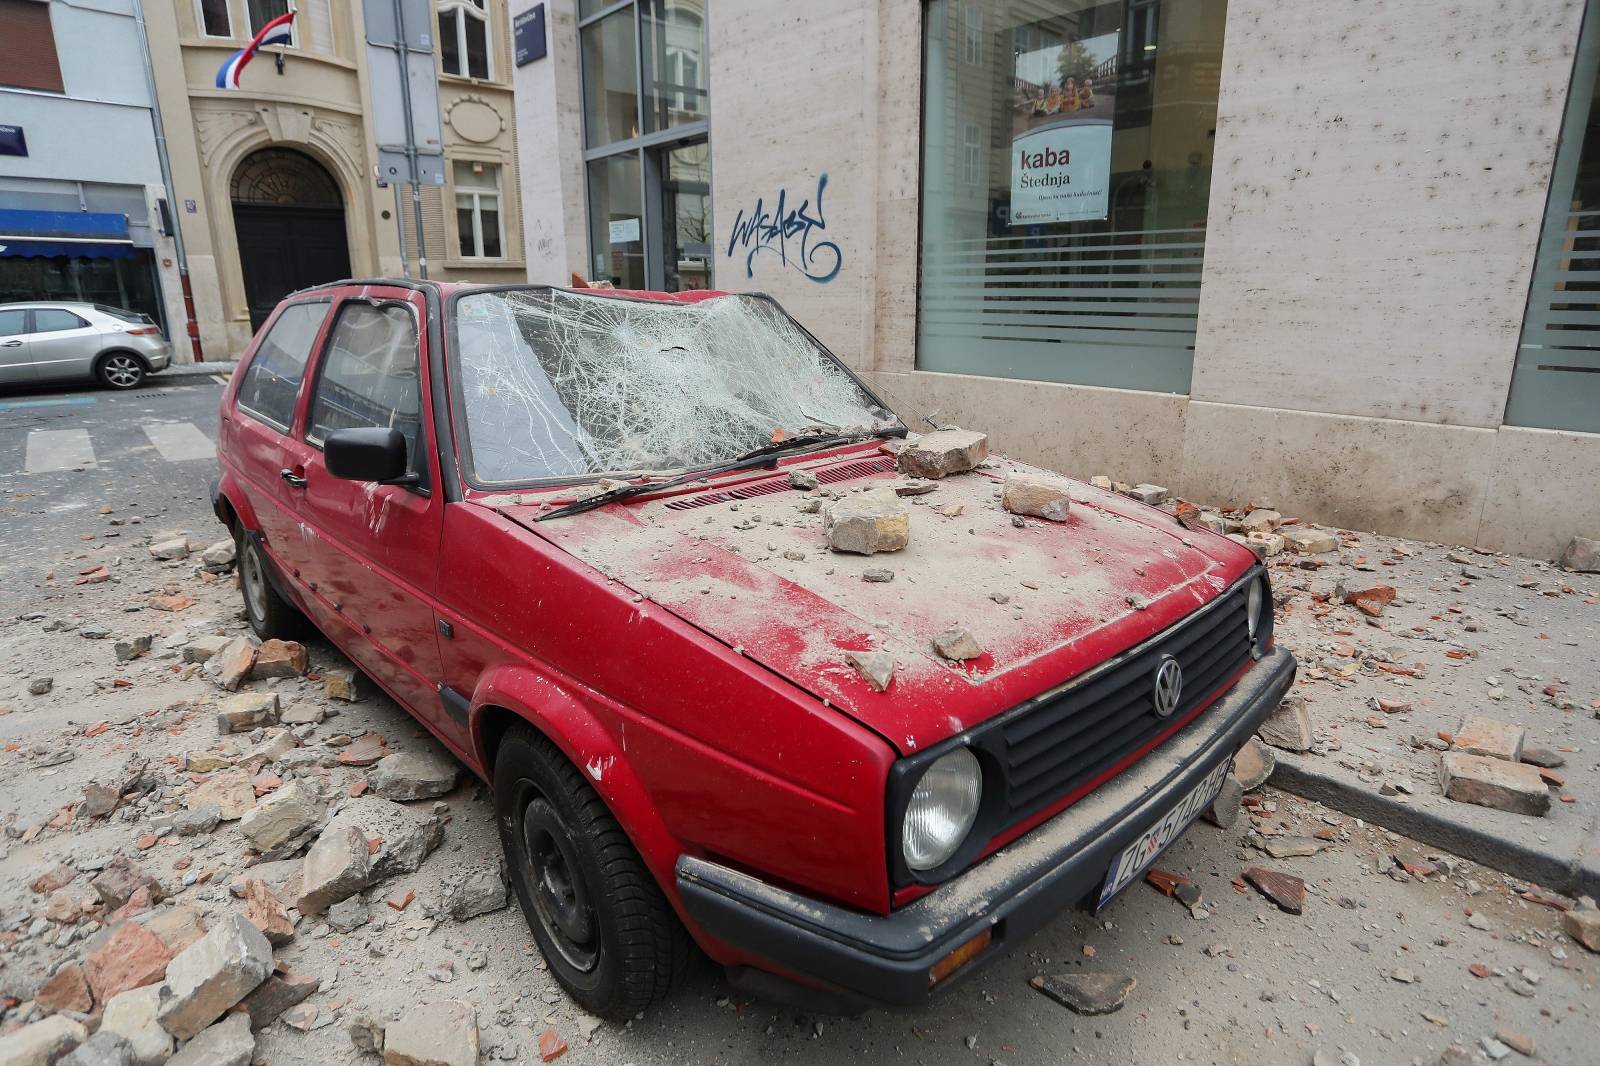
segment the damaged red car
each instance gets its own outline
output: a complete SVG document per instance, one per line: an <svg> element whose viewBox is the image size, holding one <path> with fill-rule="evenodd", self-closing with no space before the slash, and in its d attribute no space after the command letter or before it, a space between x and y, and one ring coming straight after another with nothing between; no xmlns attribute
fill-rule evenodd
<svg viewBox="0 0 1600 1066"><path fill-rule="evenodd" d="M1127 498L988 455L970 434L932 471L907 461L927 444L771 298L710 292L663 294L374 280L338 283L287 297L261 329L222 399L215 511L237 538L247 617L263 638L311 622L490 786L514 888L551 972L587 1011L622 1019L667 995L700 949L752 992L805 992L839 1005L919 1003L1007 950L1065 908L1106 906L1216 797L1236 753L1291 685L1296 663L1275 644L1268 577L1248 549ZM1031 515L1004 486L1029 474L1060 497Z"/></svg>

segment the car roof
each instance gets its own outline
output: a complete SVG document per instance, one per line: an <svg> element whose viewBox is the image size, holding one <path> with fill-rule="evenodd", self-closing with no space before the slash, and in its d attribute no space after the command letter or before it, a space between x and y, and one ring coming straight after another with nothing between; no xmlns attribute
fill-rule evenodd
<svg viewBox="0 0 1600 1066"><path fill-rule="evenodd" d="M676 292L559 286L534 283L495 284L425 280L412 278L368 277L333 281L295 291L285 296L286 300L307 294L335 289L374 286L389 286L418 289L433 289L443 297L470 291L552 290L586 295L681 302L692 302L731 294L722 290L689 290Z"/></svg>
<svg viewBox="0 0 1600 1066"><path fill-rule="evenodd" d="M0 309L31 309L68 308L78 310L85 309L94 310L95 306L92 302L78 301L41 300L43 301L23 301L0 304Z"/></svg>

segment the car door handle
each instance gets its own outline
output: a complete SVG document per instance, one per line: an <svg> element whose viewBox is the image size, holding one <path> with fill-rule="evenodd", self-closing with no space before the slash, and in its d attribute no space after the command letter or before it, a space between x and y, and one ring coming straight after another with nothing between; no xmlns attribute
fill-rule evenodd
<svg viewBox="0 0 1600 1066"><path fill-rule="evenodd" d="M280 471L280 477L287 483L296 488L305 488L307 484L307 479L303 476L299 476L293 473L290 469L285 468Z"/></svg>
<svg viewBox="0 0 1600 1066"><path fill-rule="evenodd" d="M7 347L20 347L23 342L19 340L11 340L3 342L0 346Z"/></svg>

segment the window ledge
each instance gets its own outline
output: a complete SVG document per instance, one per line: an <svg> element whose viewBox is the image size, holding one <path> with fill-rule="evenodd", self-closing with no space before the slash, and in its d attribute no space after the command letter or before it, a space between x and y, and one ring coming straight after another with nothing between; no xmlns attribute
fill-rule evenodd
<svg viewBox="0 0 1600 1066"><path fill-rule="evenodd" d="M525 269L525 260L514 259L465 258L453 257L443 260L442 265L446 269L456 270L491 269L495 270L514 269Z"/></svg>
<svg viewBox="0 0 1600 1066"><path fill-rule="evenodd" d="M440 70L438 77L441 83L470 86L474 87L512 91L512 86L508 83L495 78L485 79L453 74Z"/></svg>

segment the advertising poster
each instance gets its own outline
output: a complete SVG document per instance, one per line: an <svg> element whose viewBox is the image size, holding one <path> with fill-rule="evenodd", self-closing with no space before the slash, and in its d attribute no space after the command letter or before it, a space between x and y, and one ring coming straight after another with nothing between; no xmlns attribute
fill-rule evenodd
<svg viewBox="0 0 1600 1066"><path fill-rule="evenodd" d="M1010 225L1017 226L1104 219L1108 216L1114 101L1119 35L1117 31L1017 55L1012 129Z"/></svg>

